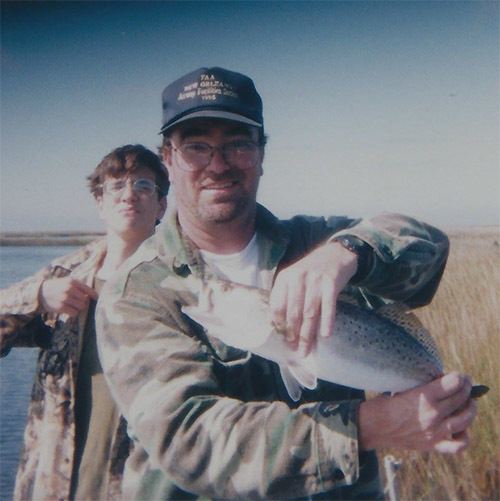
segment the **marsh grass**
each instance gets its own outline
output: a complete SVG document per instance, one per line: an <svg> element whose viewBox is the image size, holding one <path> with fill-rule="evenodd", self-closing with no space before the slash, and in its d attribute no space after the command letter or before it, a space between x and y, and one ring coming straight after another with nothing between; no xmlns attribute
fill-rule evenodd
<svg viewBox="0 0 500 501"><path fill-rule="evenodd" d="M499 417L500 363L500 234L499 227L450 232L451 248L449 260L439 289L431 305L415 311L434 337L439 348L447 371L456 370L471 375L475 383L487 384L490 388L489 393L478 400L478 415L471 431L471 445L465 452L457 456L450 456L433 453L420 454L397 451L380 451L381 466L384 454L391 454L403 462L397 474L399 499L404 500L500 500L500 421Z"/></svg>

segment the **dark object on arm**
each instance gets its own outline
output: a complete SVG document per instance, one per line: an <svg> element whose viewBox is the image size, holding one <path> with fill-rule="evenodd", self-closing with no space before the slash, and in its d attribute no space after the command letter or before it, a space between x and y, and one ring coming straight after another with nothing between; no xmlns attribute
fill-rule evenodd
<svg viewBox="0 0 500 501"><path fill-rule="evenodd" d="M333 241L339 243L348 250L356 254L358 258L357 265L357 270L354 276L350 280L351 284L355 285L363 281L368 275L372 269L373 263L373 249L365 242L355 236L345 235L334 239Z"/></svg>

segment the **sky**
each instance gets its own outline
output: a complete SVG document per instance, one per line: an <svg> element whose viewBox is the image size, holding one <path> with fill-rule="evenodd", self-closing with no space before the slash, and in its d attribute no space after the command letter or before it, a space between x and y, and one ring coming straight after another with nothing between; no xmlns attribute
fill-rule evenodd
<svg viewBox="0 0 500 501"><path fill-rule="evenodd" d="M220 66L250 75L263 99L265 128L269 136L258 200L283 219L295 214L367 216L386 211L401 212L440 226L487 225L500 224L499 83L499 1L245 2L116 2L1 2L1 231L91 231L103 229L85 180L104 156L117 146L137 142L155 150L161 142L161 94L166 84L199 67Z"/></svg>

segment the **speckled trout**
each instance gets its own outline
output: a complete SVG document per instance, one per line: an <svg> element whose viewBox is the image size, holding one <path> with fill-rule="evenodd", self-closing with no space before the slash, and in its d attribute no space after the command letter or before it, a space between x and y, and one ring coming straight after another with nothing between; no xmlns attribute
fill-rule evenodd
<svg viewBox="0 0 500 501"><path fill-rule="evenodd" d="M290 348L282 332L278 332L272 322L269 304L269 292L259 289L222 281L210 281L202 284L198 304L183 308L184 313L203 326L208 334L233 347L250 352L279 364L284 384L292 399L299 400L302 388L314 389L320 379L354 388L380 392L400 392L428 382L443 374L443 366L435 342L416 316L400 304L387 305L375 311L364 308L347 301L338 301L333 335L326 337L318 337L316 346L307 357L301 357L297 351Z"/></svg>

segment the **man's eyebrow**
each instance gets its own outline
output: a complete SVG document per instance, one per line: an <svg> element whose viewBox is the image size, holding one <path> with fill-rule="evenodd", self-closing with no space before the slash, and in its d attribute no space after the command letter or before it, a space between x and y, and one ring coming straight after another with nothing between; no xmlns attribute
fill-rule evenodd
<svg viewBox="0 0 500 501"><path fill-rule="evenodd" d="M251 131L248 126L241 125L237 125L228 130L223 134L227 136L243 135L247 136L251 136Z"/></svg>
<svg viewBox="0 0 500 501"><path fill-rule="evenodd" d="M185 128L180 131L180 136L181 140L184 140L191 137L199 136L204 135L208 133L208 128L194 127L189 127Z"/></svg>
<svg viewBox="0 0 500 501"><path fill-rule="evenodd" d="M208 135L210 128L206 127L195 126L193 127L188 127L180 131L180 135L181 141L193 137L199 136ZM248 126L242 125L236 125L224 131L224 136L229 137L240 135L251 137L251 131Z"/></svg>

